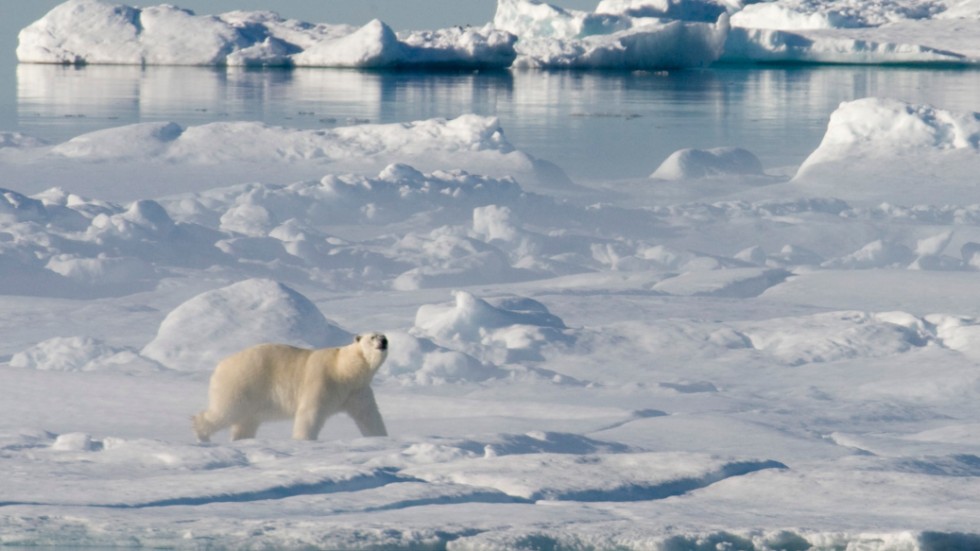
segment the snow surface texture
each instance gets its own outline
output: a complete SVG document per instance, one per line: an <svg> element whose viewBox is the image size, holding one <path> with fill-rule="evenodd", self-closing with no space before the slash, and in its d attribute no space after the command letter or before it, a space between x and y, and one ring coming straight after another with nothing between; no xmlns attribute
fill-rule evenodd
<svg viewBox="0 0 980 551"><path fill-rule="evenodd" d="M677 151L648 179L613 189L534 181L547 165L509 146L495 120L472 116L399 125L368 125L313 132L235 122L186 128L166 123L116 128L53 144L3 133L0 161L11 167L57 166L63 178L50 190L0 192L0 332L0 459L0 544L193 548L391 548L936 549L977 547L980 485L980 404L976 363L980 356L980 251L980 200L975 191L980 145L977 114L871 98L843 104L831 117L824 141L792 179L766 176L755 154L740 148ZM336 345L367 329L387 332L391 350L373 385L392 437L360 440L348 418L330 420L319 443L292 442L287 424L270 424L252 441L195 445L187 417L204 406L212 364L231 350L266 339L312 346ZM286 176L317 167L322 177L284 184L251 181L215 188L205 168L253 163L257 158ZM116 165L136 175L168 166L189 188L134 177L117 201L76 192L98 192L98 172ZM666 201L677 185L702 196L694 203Z"/></svg>
<svg viewBox="0 0 980 551"><path fill-rule="evenodd" d="M17 54L21 62L76 64L95 63L180 65L381 67L529 68L620 68L653 70L705 66L714 62L907 63L974 65L980 62L980 4L975 0L886 0L875 2L856 0L778 0L771 2L744 2L737 0L603 0L593 12L566 9L535 0L499 0L493 22L481 28L455 28L397 33L378 19L356 28L347 25L315 24L285 19L271 12L232 12L214 16L199 15L167 4L142 9L98 0L69 0L20 32Z"/></svg>

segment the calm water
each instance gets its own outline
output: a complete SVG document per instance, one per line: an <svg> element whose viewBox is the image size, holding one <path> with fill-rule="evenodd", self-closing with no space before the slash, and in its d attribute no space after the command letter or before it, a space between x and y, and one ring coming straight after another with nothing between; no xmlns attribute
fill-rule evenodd
<svg viewBox="0 0 980 551"><path fill-rule="evenodd" d="M12 65L4 78L15 78L14 97L0 96L0 131L15 131L57 142L93 130L137 122L168 120L188 125L220 120L258 120L271 124L302 128L331 127L359 122L388 123L473 113L498 116L509 140L519 149L561 165L574 179L593 180L648 176L669 153L684 147L744 146L758 155L768 169L798 165L820 142L830 113L843 101L876 94L955 110L980 111L980 71L901 68L828 67L818 68L722 68L657 74L649 73L517 72L446 74L393 73L319 69L255 70L172 67L95 66L82 68L36 65Z"/></svg>

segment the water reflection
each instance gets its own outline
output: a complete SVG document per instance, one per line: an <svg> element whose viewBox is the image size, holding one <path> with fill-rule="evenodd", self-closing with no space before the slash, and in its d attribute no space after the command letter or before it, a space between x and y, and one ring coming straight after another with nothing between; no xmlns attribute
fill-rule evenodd
<svg viewBox="0 0 980 551"><path fill-rule="evenodd" d="M72 67L22 64L17 67L18 118L22 129L36 127L40 134L52 139L74 136L90 127L103 127L139 121L172 120L185 124L194 124L217 119L256 120L302 127L348 123L352 121L385 122L472 112L471 105L494 104L499 96L508 97L512 88L510 73L478 74L424 74L367 72L348 70L303 69L289 70L233 70L191 67L161 67L105 66Z"/></svg>
<svg viewBox="0 0 980 551"><path fill-rule="evenodd" d="M17 118L21 132L57 142L96 129L142 121L171 120L186 125L222 120L259 120L272 124L305 128L351 124L355 122L398 122L473 113L498 116L511 142L534 155L557 163L573 176L587 179L644 176L678 148L740 145L754 151L767 167L798 164L820 142L830 113L843 101L869 96L885 96L962 111L980 111L975 90L980 89L980 71L859 67L789 68L726 68L668 73L524 72L469 73L422 73L316 69L254 70L174 67L89 66L80 68L43 65L17 66Z"/></svg>

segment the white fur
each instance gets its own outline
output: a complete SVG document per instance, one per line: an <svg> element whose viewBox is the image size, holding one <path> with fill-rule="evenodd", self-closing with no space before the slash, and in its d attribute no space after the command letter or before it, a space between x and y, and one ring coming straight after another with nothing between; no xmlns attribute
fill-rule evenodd
<svg viewBox="0 0 980 551"><path fill-rule="evenodd" d="M373 376L387 356L387 338L379 333L368 333L357 336L352 344L342 347L311 350L282 344L264 344L245 349L220 362L211 376L208 408L193 417L193 427L199 441L207 443L214 432L230 426L232 440L254 437L260 424L265 421L293 419L293 439L315 440L327 418L338 412L345 412L351 416L364 436L386 436L387 432L370 386Z"/></svg>

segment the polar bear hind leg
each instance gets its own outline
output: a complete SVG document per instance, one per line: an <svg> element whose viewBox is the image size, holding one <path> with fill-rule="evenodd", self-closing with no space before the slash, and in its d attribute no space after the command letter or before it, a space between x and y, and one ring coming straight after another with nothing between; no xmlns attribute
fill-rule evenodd
<svg viewBox="0 0 980 551"><path fill-rule="evenodd" d="M214 433L226 427L229 423L223 419L212 419L209 411L205 410L192 417L192 425L198 441L203 443L210 442L210 436Z"/></svg>

